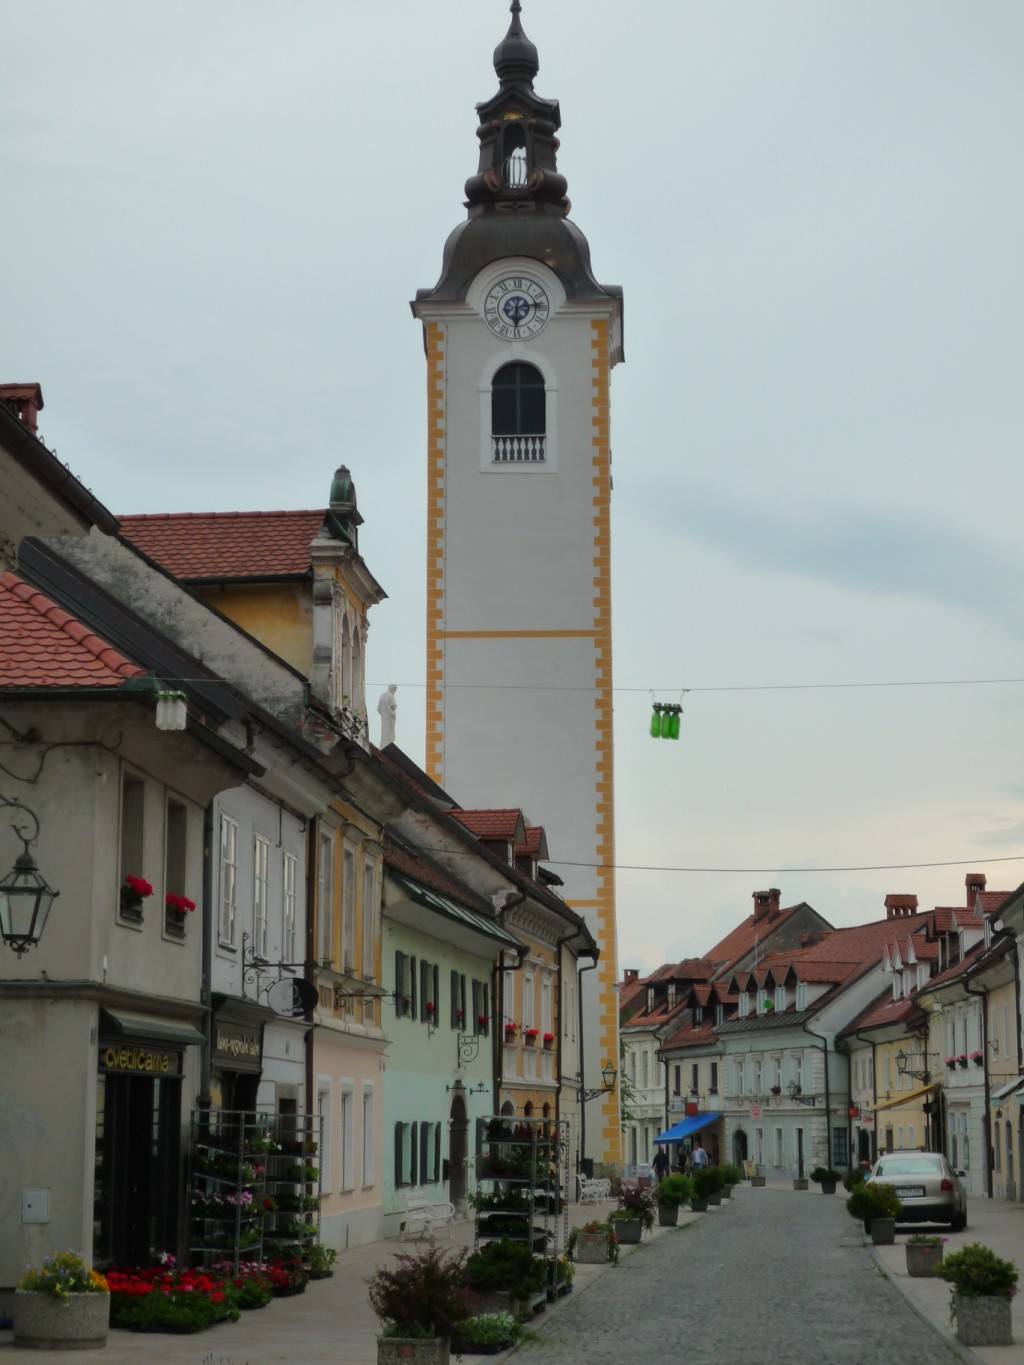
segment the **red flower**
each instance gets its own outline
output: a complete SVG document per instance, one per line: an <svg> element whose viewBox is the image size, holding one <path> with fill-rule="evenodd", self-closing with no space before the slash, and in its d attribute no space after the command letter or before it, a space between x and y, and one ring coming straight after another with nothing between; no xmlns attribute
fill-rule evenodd
<svg viewBox="0 0 1024 1365"><path fill-rule="evenodd" d="M144 899L150 897L153 893L153 887L147 880L129 875L125 877L125 885L134 893Z"/></svg>
<svg viewBox="0 0 1024 1365"><path fill-rule="evenodd" d="M194 912L196 907L193 901L182 895L177 895L173 893L168 893L166 897L166 908L183 914Z"/></svg>
<svg viewBox="0 0 1024 1365"><path fill-rule="evenodd" d="M543 1033L543 1037L542 1041L546 1044L554 1043L555 1038L554 1034L550 1032Z"/></svg>
<svg viewBox="0 0 1024 1365"><path fill-rule="evenodd" d="M427 1014L433 1014L435 1009L434 1003L432 1001L428 1001L425 1006Z"/></svg>
<svg viewBox="0 0 1024 1365"><path fill-rule="evenodd" d="M535 1028L529 1028L525 1030L525 1035L527 1038L534 1039L538 1036L539 1030Z"/></svg>

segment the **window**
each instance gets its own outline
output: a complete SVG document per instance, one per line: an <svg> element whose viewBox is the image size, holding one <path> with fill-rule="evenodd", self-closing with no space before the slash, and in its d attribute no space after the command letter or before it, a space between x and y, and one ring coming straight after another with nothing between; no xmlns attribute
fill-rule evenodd
<svg viewBox="0 0 1024 1365"><path fill-rule="evenodd" d="M254 838L253 893L253 938L252 951L256 956L266 958L268 943L269 858L270 847L267 839L257 834Z"/></svg>
<svg viewBox="0 0 1024 1365"><path fill-rule="evenodd" d="M744 1085L744 1063L738 1060L734 1065L735 1094L741 1096L745 1094Z"/></svg>
<svg viewBox="0 0 1024 1365"><path fill-rule="evenodd" d="M320 1080L317 1087L317 1110L322 1128L322 1154L321 1167L322 1189L325 1194L333 1191L333 1157L331 1143L331 1112L332 1108L330 1081Z"/></svg>
<svg viewBox="0 0 1024 1365"><path fill-rule="evenodd" d="M786 989L785 985L778 985L775 990L775 1009L778 1011L784 1011L786 1008Z"/></svg>
<svg viewBox="0 0 1024 1365"><path fill-rule="evenodd" d="M655 989L652 987L648 987L646 991L646 1010L649 1012L653 1010L655 1006Z"/></svg>
<svg viewBox="0 0 1024 1365"><path fill-rule="evenodd" d="M836 1167L842 1167L849 1164L847 1135L847 1129L842 1126L833 1127L832 1164Z"/></svg>
<svg viewBox="0 0 1024 1365"><path fill-rule="evenodd" d="M699 1063L693 1063L691 1071L691 1088L692 1092L697 1092L699 1088Z"/></svg>
<svg viewBox="0 0 1024 1365"><path fill-rule="evenodd" d="M773 1147L773 1164L776 1168L780 1168L784 1165L783 1148L783 1129L780 1127L775 1127L773 1131L774 1140Z"/></svg>
<svg viewBox="0 0 1024 1365"><path fill-rule="evenodd" d="M673 1069L674 1078L673 1093L677 1095L680 1094L681 1080L681 1066L677 1065Z"/></svg>
<svg viewBox="0 0 1024 1365"><path fill-rule="evenodd" d="M297 904L296 893L297 858L291 854L285 853L283 859L282 931L282 959L289 963L295 963L297 950L296 933L297 928L296 919Z"/></svg>
<svg viewBox="0 0 1024 1365"><path fill-rule="evenodd" d="M367 1189L375 1184L374 1102L374 1088L372 1083L363 1083L362 1093L362 1186Z"/></svg>
<svg viewBox="0 0 1024 1365"><path fill-rule="evenodd" d="M676 983L670 982L667 987L667 1006L670 1010L675 1007L676 1001L677 988Z"/></svg>
<svg viewBox="0 0 1024 1365"><path fill-rule="evenodd" d="M763 1063L762 1058L758 1057L753 1060L753 1094L760 1095L763 1090Z"/></svg>
<svg viewBox="0 0 1024 1365"><path fill-rule="evenodd" d="M710 1065L710 1084L709 1088L712 1093L717 1093L718 1087L718 1065L717 1061L712 1061Z"/></svg>
<svg viewBox="0 0 1024 1365"><path fill-rule="evenodd" d="M704 1011L702 1006L699 1005L694 1008L694 1022L699 1025L703 1023L703 1019Z"/></svg>
<svg viewBox="0 0 1024 1365"><path fill-rule="evenodd" d="M339 1144L340 1150L340 1189L347 1190L354 1188L354 1095L351 1082L343 1082L341 1095Z"/></svg>
<svg viewBox="0 0 1024 1365"><path fill-rule="evenodd" d="M552 1032L552 1020L551 1009L552 993L550 973L546 972L542 976L541 991L541 1006L540 1027L543 1034Z"/></svg>
<svg viewBox="0 0 1024 1365"><path fill-rule="evenodd" d="M489 991L487 983L474 979L472 983L472 1030L476 1033L487 1037L489 1025Z"/></svg>
<svg viewBox="0 0 1024 1365"><path fill-rule="evenodd" d="M774 1089L781 1090L782 1060L778 1055L771 1058L770 1066L771 1070L771 1084Z"/></svg>
<svg viewBox="0 0 1024 1365"><path fill-rule="evenodd" d="M450 983L450 1027L458 1031L464 1031L466 1003L466 976L452 969Z"/></svg>
<svg viewBox="0 0 1024 1365"><path fill-rule="evenodd" d="M362 938L362 974L365 981L374 979L376 971L376 903L377 871L375 862L371 859L365 859L363 871Z"/></svg>
<svg viewBox="0 0 1024 1365"><path fill-rule="evenodd" d="M141 779L128 772L123 772L121 787L120 864L120 886L124 886L124 879L128 876L144 878L144 807L145 785ZM122 905L121 913L127 917L141 922L141 909L126 912Z"/></svg>
<svg viewBox="0 0 1024 1365"><path fill-rule="evenodd" d="M1001 1124L997 1121L994 1125L994 1129L993 1133L994 1139L994 1168L996 1172L1001 1172Z"/></svg>
<svg viewBox="0 0 1024 1365"><path fill-rule="evenodd" d="M806 983L798 982L796 986L795 1004L798 1010L807 1008L807 988Z"/></svg>
<svg viewBox="0 0 1024 1365"><path fill-rule="evenodd" d="M319 962L326 965L333 965L333 855L334 851L332 834L322 832L319 839L317 910L317 957Z"/></svg>
<svg viewBox="0 0 1024 1365"><path fill-rule="evenodd" d="M754 1160L757 1165L764 1165L764 1129L757 1126L754 1130Z"/></svg>
<svg viewBox="0 0 1024 1365"><path fill-rule="evenodd" d="M492 381L491 406L492 456L494 463L535 463L544 461L546 421L544 378L534 366L515 361L500 368Z"/></svg>
<svg viewBox="0 0 1024 1365"><path fill-rule="evenodd" d="M532 970L526 970L523 975L523 1013L522 1024L524 1029L536 1028L535 1009L535 978Z"/></svg>
<svg viewBox="0 0 1024 1365"><path fill-rule="evenodd" d="M187 860L187 810L183 803L168 797L166 815L165 870L164 885L165 897L169 895L185 896L186 892ZM182 931L180 924L167 910L165 898L165 928L176 930L179 935Z"/></svg>
<svg viewBox="0 0 1024 1365"><path fill-rule="evenodd" d="M801 1052L793 1055L792 1064L792 1078L798 1087L800 1093L802 1092L803 1084L803 1057Z"/></svg>
<svg viewBox="0 0 1024 1365"><path fill-rule="evenodd" d="M750 1010L750 997L746 992L739 995L739 1008L738 1012L740 1017L748 1017Z"/></svg>
<svg viewBox="0 0 1024 1365"><path fill-rule="evenodd" d="M762 1014L766 1011L767 1003L767 992L762 988L757 989L756 1004L756 1009L758 1014Z"/></svg>
<svg viewBox="0 0 1024 1365"><path fill-rule="evenodd" d="M355 950L356 859L355 850L346 845L343 852L342 875L342 967L345 972L352 973L356 967Z"/></svg>
<svg viewBox="0 0 1024 1365"><path fill-rule="evenodd" d="M236 821L222 813L220 823L220 888L219 939L223 945L234 947L237 909L237 843L238 827Z"/></svg>

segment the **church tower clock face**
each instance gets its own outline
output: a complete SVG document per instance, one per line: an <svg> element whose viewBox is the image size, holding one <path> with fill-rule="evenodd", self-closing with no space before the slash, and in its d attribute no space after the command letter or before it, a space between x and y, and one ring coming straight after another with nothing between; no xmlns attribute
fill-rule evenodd
<svg viewBox="0 0 1024 1365"><path fill-rule="evenodd" d="M543 287L531 278L521 275L511 275L500 280L489 290L485 301L484 314L487 324L496 335L505 340L519 340L532 338L544 327L549 315L549 299Z"/></svg>

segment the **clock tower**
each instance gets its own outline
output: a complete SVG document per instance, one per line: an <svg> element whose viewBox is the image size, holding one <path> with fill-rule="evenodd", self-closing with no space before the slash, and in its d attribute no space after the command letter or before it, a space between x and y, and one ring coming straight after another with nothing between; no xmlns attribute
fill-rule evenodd
<svg viewBox="0 0 1024 1365"><path fill-rule="evenodd" d="M596 282L586 237L568 217L567 181L556 167L560 106L534 92L539 54L522 29L519 0L513 0L509 31L493 53L499 91L478 107L479 169L465 184L467 216L448 237L438 283L418 293L412 309L423 326L427 362L428 458L426 769L465 806L522 807L528 819L544 825L568 905L584 917L601 950L596 970L579 974L586 1087L600 1088L602 1065L619 1066L614 868L609 399L611 369L622 357L622 290ZM618 1091L587 1104L585 1153L601 1166L621 1161ZM560 1003L562 1029L581 1027L567 1018L576 985L568 982Z"/></svg>

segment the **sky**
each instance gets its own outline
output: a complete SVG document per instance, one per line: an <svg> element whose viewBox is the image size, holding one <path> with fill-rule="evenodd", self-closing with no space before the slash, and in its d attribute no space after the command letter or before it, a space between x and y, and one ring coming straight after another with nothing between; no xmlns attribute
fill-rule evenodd
<svg viewBox="0 0 1024 1365"><path fill-rule="evenodd" d="M777 885L785 906L806 900L837 927L881 917L887 892L917 893L923 906L963 903L966 872L984 871L993 890L1024 881L1024 551L1019 530L1024 493L1024 9L1018 0L642 0L524 0L523 27L541 53L537 92L562 104L560 165L599 280L624 287L626 361L612 375L613 575L619 966L643 969L706 950L750 910L753 891ZM438 278L445 236L464 216L462 184L476 170L475 105L496 91L491 53L509 25L505 0L394 0L387 6L328 0L4 0L0 128L5 274L0 321L0 382L42 382L41 436L114 513L323 507L335 466L350 466L364 519L359 548L390 598L373 612L368 651L368 710L388 683L398 683L398 744L422 762L424 728L425 366L409 299ZM681 741L650 740L651 701L683 701Z"/></svg>

